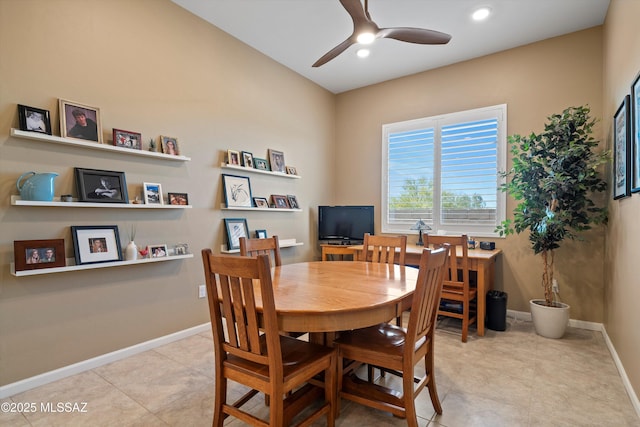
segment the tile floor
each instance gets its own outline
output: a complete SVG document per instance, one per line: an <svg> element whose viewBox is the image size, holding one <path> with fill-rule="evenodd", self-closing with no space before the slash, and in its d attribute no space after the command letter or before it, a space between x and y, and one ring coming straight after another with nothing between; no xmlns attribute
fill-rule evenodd
<svg viewBox="0 0 640 427"><path fill-rule="evenodd" d="M507 332L488 331L483 339L471 334L466 344L461 343L459 336L444 319L438 327L435 344L436 352L436 381L444 413L438 417L434 412L426 390L418 396L419 426L467 427L472 426L640 426L640 419L636 414L600 332L570 328L562 340L550 340L539 337L533 331L531 322L509 319ZM0 426L210 426L212 421L213 384L211 335L203 333L12 396L1 402L43 403L52 402L86 403L86 412L47 413L40 411L22 414L0 413ZM337 426L405 426L407 421L344 400ZM254 399L256 410L266 414L262 397ZM239 422L227 419L227 425L240 426ZM240 393L239 387L233 387L230 393Z"/></svg>

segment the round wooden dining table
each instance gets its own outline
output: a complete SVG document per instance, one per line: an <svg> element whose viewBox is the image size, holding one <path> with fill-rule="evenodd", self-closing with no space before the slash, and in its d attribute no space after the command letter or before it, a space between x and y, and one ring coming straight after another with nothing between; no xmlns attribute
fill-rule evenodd
<svg viewBox="0 0 640 427"><path fill-rule="evenodd" d="M275 304L280 330L290 332L333 332L366 327L394 319L410 306L419 270L412 267L364 262L330 261L319 261L290 264L272 268L272 276Z"/></svg>

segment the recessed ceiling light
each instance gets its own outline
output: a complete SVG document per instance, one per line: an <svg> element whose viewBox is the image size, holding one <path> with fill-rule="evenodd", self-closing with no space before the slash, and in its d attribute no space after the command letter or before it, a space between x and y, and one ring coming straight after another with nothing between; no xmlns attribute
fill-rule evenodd
<svg viewBox="0 0 640 427"><path fill-rule="evenodd" d="M473 12L472 16L473 20L478 21L484 20L488 18L491 12L490 8L486 7L481 7Z"/></svg>
<svg viewBox="0 0 640 427"><path fill-rule="evenodd" d="M370 50L368 49L362 48L356 51L357 55L360 58L365 58L369 56L370 52Z"/></svg>

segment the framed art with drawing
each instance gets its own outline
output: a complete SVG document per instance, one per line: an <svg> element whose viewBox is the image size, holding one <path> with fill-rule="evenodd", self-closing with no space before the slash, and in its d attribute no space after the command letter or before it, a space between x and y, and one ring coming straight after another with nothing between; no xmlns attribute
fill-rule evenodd
<svg viewBox="0 0 640 427"><path fill-rule="evenodd" d="M120 243L118 228L115 224L111 226L72 226L71 231L73 242L76 265L95 263L118 261L122 261L122 253Z"/></svg>
<svg viewBox="0 0 640 427"><path fill-rule="evenodd" d="M245 218L225 218L224 221L226 230L227 240L227 244L228 250L234 250L240 248L239 241L240 237L248 238L249 236L247 222Z"/></svg>
<svg viewBox="0 0 640 427"><path fill-rule="evenodd" d="M78 168L74 168L78 197L78 201L83 202L112 203L128 203L128 194L124 172Z"/></svg>
<svg viewBox="0 0 640 427"><path fill-rule="evenodd" d="M64 138L73 138L98 142L102 144L102 132L101 127L100 112L98 108L66 100L60 99L59 102L61 136Z"/></svg>
<svg viewBox="0 0 640 427"><path fill-rule="evenodd" d="M14 261L15 271L19 271L60 267L64 267L66 263L64 247L64 239L50 239L48 240L26 240L14 241Z"/></svg>
<svg viewBox="0 0 640 427"><path fill-rule="evenodd" d="M613 192L613 198L618 199L630 196L630 182L629 169L631 161L630 130L630 114L629 110L630 96L626 95L623 101L615 113L613 123L614 158L613 161L613 181L614 185Z"/></svg>
<svg viewBox="0 0 640 427"><path fill-rule="evenodd" d="M232 207L252 207L252 196L251 192L250 179L246 177L226 174L222 174L223 187L226 206L227 208Z"/></svg>
<svg viewBox="0 0 640 427"><path fill-rule="evenodd" d="M632 160L630 168L631 170L631 193L640 192L640 72L635 78L632 84L631 89L630 101L631 119L630 128L632 133L631 136L631 154Z"/></svg>

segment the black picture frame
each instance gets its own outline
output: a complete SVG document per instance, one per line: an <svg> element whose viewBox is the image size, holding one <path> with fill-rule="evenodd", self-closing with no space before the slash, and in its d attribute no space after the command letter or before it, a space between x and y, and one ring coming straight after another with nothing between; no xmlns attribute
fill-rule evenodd
<svg viewBox="0 0 640 427"><path fill-rule="evenodd" d="M35 132L50 135L52 135L51 127L50 114L48 110L18 104L18 110L20 130L24 131Z"/></svg>
<svg viewBox="0 0 640 427"><path fill-rule="evenodd" d="M223 190L225 202L227 208L237 207L250 208L252 207L252 197L251 186L249 177L226 174L222 174Z"/></svg>
<svg viewBox="0 0 640 427"><path fill-rule="evenodd" d="M170 192L167 194L169 206L170 205L187 205L189 204L188 197L188 193L180 193Z"/></svg>
<svg viewBox="0 0 640 427"><path fill-rule="evenodd" d="M73 240L74 252L76 265L121 261L123 258L120 242L118 227L115 225L109 225L105 226L97 225L95 226L71 226L71 232Z"/></svg>
<svg viewBox="0 0 640 427"><path fill-rule="evenodd" d="M64 246L64 239L49 239L47 240L24 240L14 241L14 265L15 271L20 271L61 267L66 266L66 260Z"/></svg>
<svg viewBox="0 0 640 427"><path fill-rule="evenodd" d="M253 197L253 202L255 207L258 208L265 209L269 208L269 204L267 199L264 197Z"/></svg>
<svg viewBox="0 0 640 427"><path fill-rule="evenodd" d="M249 234L247 222L246 218L225 218L224 221L226 231L227 239L227 246L228 250L235 250L240 249L239 239L242 237L248 238Z"/></svg>
<svg viewBox="0 0 640 427"><path fill-rule="evenodd" d="M613 127L613 144L614 148L613 169L613 199L615 200L630 196L631 185L630 181L631 149L630 114L629 108L630 100L630 95L626 95L623 101L614 114Z"/></svg>
<svg viewBox="0 0 640 427"><path fill-rule="evenodd" d="M241 151L242 162L242 166L249 168L254 168L254 163L253 154L250 152L245 151Z"/></svg>
<svg viewBox="0 0 640 427"><path fill-rule="evenodd" d="M640 73L638 73L631 86L630 105L631 114L630 118L631 144L631 154L632 158L631 165L631 180L630 184L632 193L640 192Z"/></svg>
<svg viewBox="0 0 640 427"><path fill-rule="evenodd" d="M259 229L255 230L255 237L258 238L263 239L268 237L267 232L265 229Z"/></svg>
<svg viewBox="0 0 640 427"><path fill-rule="evenodd" d="M287 199L290 207L292 209L299 209L299 204L296 196L294 195L287 195Z"/></svg>
<svg viewBox="0 0 640 427"><path fill-rule="evenodd" d="M125 172L79 168L75 167L75 176L78 195L79 202L105 203L129 203L125 176Z"/></svg>

